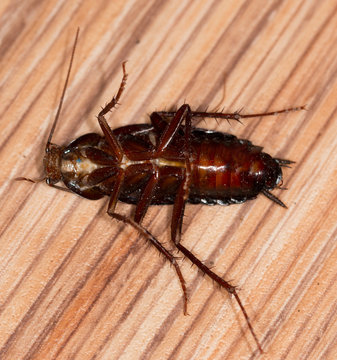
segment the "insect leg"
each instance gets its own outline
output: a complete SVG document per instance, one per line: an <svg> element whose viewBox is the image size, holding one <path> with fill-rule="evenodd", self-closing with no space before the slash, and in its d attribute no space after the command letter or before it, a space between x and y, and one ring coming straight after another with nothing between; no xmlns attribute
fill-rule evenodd
<svg viewBox="0 0 337 360"><path fill-rule="evenodd" d="M118 161L122 160L124 153L120 144L118 140L115 135L114 135L105 118L104 115L114 108L118 102L125 88L126 83L128 75L126 72L125 64L126 62L122 63L123 72L123 76L117 95L113 97L111 101L102 109L98 115L98 121L107 141L112 148L114 153L116 156Z"/></svg>
<svg viewBox="0 0 337 360"><path fill-rule="evenodd" d="M231 120L235 120L239 122L241 119L248 118L259 117L270 116L274 116L285 113L304 110L307 108L304 106L298 106L300 107L295 107L271 112L259 113L246 114L242 114L238 111L233 113L211 112L196 112L192 111L190 115L194 118L211 118ZM162 116L171 117L175 116L176 112L170 112L162 111L157 113Z"/></svg>
<svg viewBox="0 0 337 360"><path fill-rule="evenodd" d="M116 158L118 162L121 162L124 154L124 152L118 140L114 134L113 133L110 127L104 117L101 113L98 116L98 120L107 142L111 147Z"/></svg>
<svg viewBox="0 0 337 360"><path fill-rule="evenodd" d="M137 223L141 223L142 220L147 211L150 204L157 184L159 179L159 171L157 167L153 168L153 173L145 188L137 205L135 212L134 221Z"/></svg>
<svg viewBox="0 0 337 360"><path fill-rule="evenodd" d="M180 243L181 237L182 224L185 206L188 197L190 185L190 175L191 171L190 162L190 144L191 122L192 112L187 112L185 116L185 156L186 168L183 179L179 187L177 195L174 204L171 225L171 238L176 247L180 251L194 264L204 273L206 274L218 284L234 296L244 316L250 331L261 353L263 352L260 344L252 326L249 317L237 292L235 287L220 277L204 264L191 252Z"/></svg>
<svg viewBox="0 0 337 360"><path fill-rule="evenodd" d="M117 220L130 225L134 228L146 239L159 250L159 252L163 254L175 268L177 274L183 291L184 301L184 314L187 315L187 293L185 281L183 277L179 266L175 258L156 238L142 226L137 222L127 217L117 213L115 211L116 206L124 179L125 175L123 170L120 170L115 182L113 189L111 193L107 211L108 215ZM143 207L145 213L147 208L146 203L147 199L143 201L145 204ZM147 186L149 189L146 191L150 192L150 187L151 186ZM139 210L140 216L142 211L143 210Z"/></svg>
<svg viewBox="0 0 337 360"><path fill-rule="evenodd" d="M167 260L173 265L177 274L183 291L184 301L184 314L187 315L187 293L186 284L182 274L176 258L148 231L141 225L130 218L114 212L108 214L113 218L126 224L130 225L138 231L140 235L150 242L160 253L164 255Z"/></svg>
<svg viewBox="0 0 337 360"><path fill-rule="evenodd" d="M152 198L152 196L159 179L159 172L157 167L154 167L152 175L146 186L136 209L134 220L127 218L115 213L109 213L109 215L119 220L129 224L138 230L140 234L149 240L174 266L180 281L184 297L184 314L187 315L187 293L185 281L178 265L175 257L166 250L163 245L160 244L156 238L140 225L140 223L147 210ZM158 146L153 153L148 154L148 158L155 158L159 156L161 152L165 149L172 139L174 135L179 128L182 122L190 111L189 105L183 105L177 112L172 120L163 133L159 142ZM143 154L143 158L145 158L145 154Z"/></svg>
<svg viewBox="0 0 337 360"><path fill-rule="evenodd" d="M126 62L125 60L122 64L123 74L122 80L120 84L119 91L118 89L117 95L113 96L112 100L103 108L99 114L99 116L101 115L103 116L111 110L117 105L120 98L125 88L128 75L126 72L126 68L125 67Z"/></svg>
<svg viewBox="0 0 337 360"><path fill-rule="evenodd" d="M160 157L162 153L167 147L170 143L181 126L182 122L185 120L186 116L191 111L189 105L184 104L175 112L172 120L168 122L165 121L160 114L155 112L151 114L151 122L157 129L162 134L159 140L157 147L151 151L130 154L128 157L134 161L139 161L152 160L156 159ZM158 129L159 125L160 129Z"/></svg>
<svg viewBox="0 0 337 360"><path fill-rule="evenodd" d="M186 118L187 114L190 114L191 111L189 105L185 104L184 104L175 112L172 121L169 122L161 137L158 145L155 151L155 157L159 155L169 144L178 130L182 123ZM162 113L157 113L160 114Z"/></svg>
<svg viewBox="0 0 337 360"><path fill-rule="evenodd" d="M109 201L107 213L110 215L113 213L114 213L116 206L121 190L124 181L125 173L124 175L124 170L120 169L119 168L119 172L117 176L116 175L116 180L114 184L113 188L111 192Z"/></svg>
<svg viewBox="0 0 337 360"><path fill-rule="evenodd" d="M181 252L194 264L204 273L206 274L212 279L220 286L225 289L228 293L234 296L244 316L247 323L249 329L261 353L263 352L262 348L251 324L250 319L237 292L235 287L220 277L216 274L208 267L204 264L191 252L180 243L182 223L183 216L185 204L184 195L186 192L185 188L186 182L186 177L181 184L178 192L174 206L172 219L171 226L171 236L172 240L179 251Z"/></svg>
<svg viewBox="0 0 337 360"><path fill-rule="evenodd" d="M190 186L191 170L190 158L191 150L190 142L191 126L191 116L190 107L187 105L189 111L185 114L185 133L184 137L185 139L184 150L185 164L186 168L184 170L183 179L179 187L177 195L175 201L173 209L172 219L171 226L171 237L176 246L180 242L181 236L182 224L184 213L185 205L189 195Z"/></svg>

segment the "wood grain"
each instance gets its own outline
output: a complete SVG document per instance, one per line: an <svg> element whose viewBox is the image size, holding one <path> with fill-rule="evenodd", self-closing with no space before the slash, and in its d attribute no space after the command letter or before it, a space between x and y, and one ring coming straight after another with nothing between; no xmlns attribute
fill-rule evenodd
<svg viewBox="0 0 337 360"><path fill-rule="evenodd" d="M0 5L1 166L0 283L0 359L335 359L337 352L337 182L337 59L337 0L280 0L197 1L187 0L69 1L3 0ZM229 132L263 146L271 155L296 161L292 169L285 169L285 191L274 191L289 206L287 211L263 197L242 205L226 207L188 206L184 223L183 243L222 276L239 286L240 294L265 353L260 355L237 304L185 260L180 263L188 285L190 316L184 316L181 290L174 271L133 229L111 221L105 213L108 201L91 201L39 184L12 181L16 176L41 177L43 149L61 93L77 26L81 29L73 71L54 141L64 145L81 134L99 130L95 115L116 91L121 78L121 62L127 60L129 79L120 107L108 118L112 127L147 122L148 113L188 103L194 108L225 106L226 110L268 111L306 104L309 110L270 118L246 120L244 125L207 121L202 127ZM168 246L171 207L151 207L143 224ZM132 206L118 204L118 212L125 214L132 212Z"/></svg>

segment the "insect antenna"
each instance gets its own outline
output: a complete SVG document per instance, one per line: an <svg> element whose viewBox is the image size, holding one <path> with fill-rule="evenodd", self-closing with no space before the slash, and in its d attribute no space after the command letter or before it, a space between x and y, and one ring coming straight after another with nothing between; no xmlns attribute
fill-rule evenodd
<svg viewBox="0 0 337 360"><path fill-rule="evenodd" d="M66 79L65 82L60 100L55 118L50 132L48 138L45 149L46 154L50 151L51 145L51 140L57 123L59 118L62 107L63 101L68 83L72 66L74 56L77 43L79 34L79 29L78 27L76 34L70 61ZM18 177L13 180L15 181L28 181L34 183L40 182L46 180L46 176L43 176L45 177L34 179L32 179L24 177Z"/></svg>
<svg viewBox="0 0 337 360"><path fill-rule="evenodd" d="M48 139L46 145L45 151L48 152L50 148L51 142L52 137L56 127L61 111L65 94L67 87L70 75L74 57L75 52L79 34L79 28L77 28L76 34L73 47L71 56L68 70L62 93L59 104L52 127L50 131Z"/></svg>

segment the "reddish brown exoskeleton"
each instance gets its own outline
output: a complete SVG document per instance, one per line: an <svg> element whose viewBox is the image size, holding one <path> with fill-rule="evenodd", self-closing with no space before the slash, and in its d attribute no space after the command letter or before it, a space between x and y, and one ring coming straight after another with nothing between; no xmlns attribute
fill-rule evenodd
<svg viewBox="0 0 337 360"><path fill-rule="evenodd" d="M97 199L109 195L108 214L113 218L131 225L164 255L175 268L183 291L184 301L184 313L187 314L187 296L185 282L175 257L152 235L140 224L150 205L174 205L171 224L171 243L194 264L218 284L234 296L245 318L260 351L262 350L245 309L234 286L217 275L181 244L181 232L185 203L215 205L213 204L227 205L241 203L255 198L260 192L281 206L286 206L269 191L282 184L282 172L281 167L290 165L292 161L272 157L262 151L261 147L253 145L250 141L241 139L229 134L195 128L191 125L195 118L214 118L239 121L244 118L268 116L304 109L297 107L274 112L255 114L194 112L186 103L176 111L170 112L164 111L151 113L151 124L129 125L113 130L109 126L104 117L118 102L126 84L127 73L123 62L123 78L117 94L98 114L98 121L103 134L90 133L82 136L66 146L52 144L51 139L59 117L69 77L78 35L77 33L67 76L59 106L46 146L44 161L45 176L42 180L46 180L48 185L76 193L88 199ZM118 200L136 205L134 219L117 213L115 209ZM63 182L66 188L55 185L59 182ZM17 178L21 180L32 180L25 178Z"/></svg>

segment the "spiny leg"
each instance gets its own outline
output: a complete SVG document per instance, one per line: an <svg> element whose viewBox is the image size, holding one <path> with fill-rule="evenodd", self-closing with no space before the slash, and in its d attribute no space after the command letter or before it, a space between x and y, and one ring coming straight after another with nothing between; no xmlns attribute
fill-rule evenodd
<svg viewBox="0 0 337 360"><path fill-rule="evenodd" d="M181 237L182 224L184 213L185 205L188 198L190 186L190 182L191 166L189 157L191 148L190 140L191 126L191 121L192 113L188 111L184 114L185 120L185 156L186 168L183 179L179 187L175 201L173 211L171 225L171 238L176 247L180 251L194 264L204 273L208 275L213 280L227 291L234 296L246 320L248 327L261 353L263 352L262 348L252 326L248 315L234 286L230 284L216 274L204 264L191 252L180 243ZM188 104L186 109L189 109Z"/></svg>
<svg viewBox="0 0 337 360"><path fill-rule="evenodd" d="M160 244L156 238L155 238L143 227L140 224L151 202L152 197L159 179L159 169L154 165L152 169L152 174L141 196L136 208L134 220L127 218L112 211L108 210L109 215L119 220L129 224L138 230L142 236L146 238L174 265L180 281L184 297L184 314L187 315L187 292L185 282L179 267L174 256L168 252L163 245ZM178 111L171 123L168 125L163 134L156 149L152 152L147 154L142 154L143 158L150 159L157 158L163 152L174 136L174 135L181 125L182 122L190 111L189 105L185 105L178 110ZM189 132L187 134L189 137Z"/></svg>
<svg viewBox="0 0 337 360"><path fill-rule="evenodd" d="M298 107L294 107L280 110L271 112L259 113L246 114L242 114L238 111L233 113L213 112L205 112L191 111L192 118L213 118L218 119L235 120L240 122L241 119L248 118L258 117L271 116L275 116L283 113L287 113L297 111L305 110L307 108L304 106L300 106ZM174 117L177 112L171 111L162 111L160 112L156 112L160 115L168 117Z"/></svg>
<svg viewBox="0 0 337 360"><path fill-rule="evenodd" d="M98 115L98 121L107 141L111 147L119 162L122 160L124 153L122 148L117 138L113 133L106 120L104 116L107 113L118 104L118 102L125 88L126 83L128 75L126 72L125 64L126 62L122 63L123 72L123 76L117 95L113 97L111 101L102 109Z"/></svg>
<svg viewBox="0 0 337 360"><path fill-rule="evenodd" d="M167 260L173 265L177 274L183 291L184 303L184 314L187 315L187 291L185 281L182 274L179 266L176 260L176 258L149 232L142 226L130 218L129 218L117 213L113 212L108 214L113 218L126 224L130 225L138 231L140 235L150 242L160 253L164 255Z"/></svg>
<svg viewBox="0 0 337 360"><path fill-rule="evenodd" d="M158 158L166 148L172 140L175 134L179 128L186 117L186 115L190 113L190 107L187 105L183 105L177 112L173 120L168 124L161 137L159 141L158 146L154 150L147 153L140 153L141 157L140 160L149 160ZM151 176L146 185L139 201L136 208L134 219L135 222L140 224L151 202L153 194L156 188L157 184L159 180L159 171L158 166L152 165L152 169L149 169L149 172L152 172ZM184 135L188 138L190 138L190 126ZM190 154L190 149L185 147L185 153ZM140 170L144 171L144 164L140 165ZM185 162L188 163L188 167L190 169L189 160ZM137 160L136 156L133 160ZM177 176L181 176L180 172ZM189 120L191 115L188 115ZM133 165L136 167L138 165ZM186 297L186 294L183 295Z"/></svg>
<svg viewBox="0 0 337 360"><path fill-rule="evenodd" d="M124 180L124 171L120 170L115 182L114 186L111 192L108 208L108 215L117 220L130 225L136 229L145 239L149 240L151 244L155 246L170 262L174 266L180 282L183 291L184 301L184 314L187 315L187 293L185 281L183 277L179 266L175 258L156 238L141 225L135 221L129 218L115 212L115 209Z"/></svg>
<svg viewBox="0 0 337 360"><path fill-rule="evenodd" d="M117 95L113 96L112 100L102 109L98 116L103 116L107 113L118 104L118 102L125 88L128 75L126 72L126 68L125 67L126 62L125 60L122 64L123 74L122 80L120 84L119 91L118 89Z"/></svg>

